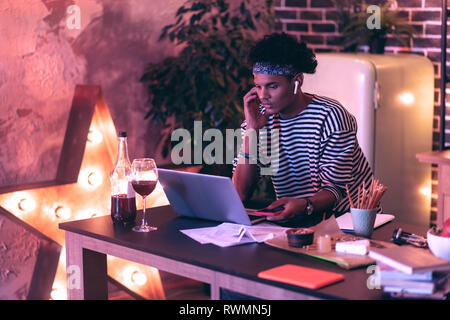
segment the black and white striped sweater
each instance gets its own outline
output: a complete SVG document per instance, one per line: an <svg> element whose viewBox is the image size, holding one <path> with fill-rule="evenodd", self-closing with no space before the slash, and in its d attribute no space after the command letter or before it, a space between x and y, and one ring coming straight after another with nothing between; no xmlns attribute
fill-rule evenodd
<svg viewBox="0 0 450 320"><path fill-rule="evenodd" d="M277 142L267 143L261 143L258 147L259 152L268 152L270 160L270 166L274 169L271 176L277 198L287 197L302 198L310 197L321 190L328 190L335 196L336 200L333 210L336 216L347 212L350 206L345 188L347 184L353 199L356 203L357 188L365 182L366 189L370 187L373 174L368 162L359 145L356 137L357 129L356 119L338 101L322 96L314 95L308 106L300 114L288 119L281 119L278 114L271 115L265 127L260 132L260 137L266 137L267 141L271 141L269 137L274 137L275 129L279 129L279 153L274 152L278 146ZM241 126L243 134L246 129L245 120ZM237 157L234 162L234 170L238 161ZM259 169L265 166L258 162Z"/></svg>

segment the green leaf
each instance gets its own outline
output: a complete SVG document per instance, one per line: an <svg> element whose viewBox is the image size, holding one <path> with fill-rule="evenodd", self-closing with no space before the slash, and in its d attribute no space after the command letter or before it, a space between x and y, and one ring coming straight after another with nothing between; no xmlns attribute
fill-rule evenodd
<svg viewBox="0 0 450 320"><path fill-rule="evenodd" d="M149 98L148 111L145 117L159 123L165 121L174 115L177 125L182 125L189 130L192 129L194 119L203 119L205 131L208 127L227 128L238 128L243 119L242 97L250 89L252 73L245 60L251 46L254 42L250 33L244 29L252 29L258 31L253 19L258 20L258 26L266 24L269 30L269 22L275 20L270 10L258 2L258 6L252 6L250 0L243 0L236 6L230 6L231 0L188 0L177 11L175 24L169 24L161 29L160 39L166 38L183 47L177 56L164 59L161 63L147 65L142 75L140 81L146 85Z"/></svg>
<svg viewBox="0 0 450 320"><path fill-rule="evenodd" d="M226 11L227 9L228 11L229 6L227 2L223 0L218 0L217 3L217 4L219 7L219 12L221 13Z"/></svg>
<svg viewBox="0 0 450 320"><path fill-rule="evenodd" d="M225 27L228 21L230 14L229 16L229 12L227 12L224 16L220 18L222 26Z"/></svg>
<svg viewBox="0 0 450 320"><path fill-rule="evenodd" d="M245 3L243 2L241 2L240 7L240 13L243 15L247 14L246 13Z"/></svg>
<svg viewBox="0 0 450 320"><path fill-rule="evenodd" d="M206 10L206 8L205 4L200 2L197 2L192 5L190 10L193 11Z"/></svg>
<svg viewBox="0 0 450 320"><path fill-rule="evenodd" d="M216 80L219 86L222 86L220 87L225 88L225 81L222 73L218 72L216 74Z"/></svg>
<svg viewBox="0 0 450 320"><path fill-rule="evenodd" d="M185 13L185 12L189 12L188 11L184 6L182 6L177 10L176 15L177 16L178 16Z"/></svg>

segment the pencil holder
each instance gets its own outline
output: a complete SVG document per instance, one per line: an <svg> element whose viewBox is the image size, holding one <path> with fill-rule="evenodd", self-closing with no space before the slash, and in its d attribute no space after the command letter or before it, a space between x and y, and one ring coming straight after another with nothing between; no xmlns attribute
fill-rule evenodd
<svg viewBox="0 0 450 320"><path fill-rule="evenodd" d="M353 224L354 233L359 236L366 237L370 237L373 231L374 227L375 220L377 212L377 209L364 209L350 208L351 215Z"/></svg>

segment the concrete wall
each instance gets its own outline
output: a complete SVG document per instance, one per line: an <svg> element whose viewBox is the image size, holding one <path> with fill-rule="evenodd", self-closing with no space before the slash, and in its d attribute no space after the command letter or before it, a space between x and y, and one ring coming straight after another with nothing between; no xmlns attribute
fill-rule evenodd
<svg viewBox="0 0 450 320"><path fill-rule="evenodd" d="M37 257L39 245L39 239L32 233L27 230L22 226L8 219L0 213L0 300L25 300L28 295L33 272Z"/></svg>
<svg viewBox="0 0 450 320"><path fill-rule="evenodd" d="M28 0L0 0L0 187L44 181L54 179L58 162L75 85L80 83L101 85L117 129L129 131L129 155L131 159L142 156L154 156L160 164L168 161L160 158L161 129L154 126L152 122L144 119L146 111L145 105L147 97L144 87L139 81L147 63L160 61L166 56L175 54L174 46L167 42L157 42L162 27L173 21L174 14L184 0ZM78 21L76 11L67 11L72 4L80 8Z"/></svg>

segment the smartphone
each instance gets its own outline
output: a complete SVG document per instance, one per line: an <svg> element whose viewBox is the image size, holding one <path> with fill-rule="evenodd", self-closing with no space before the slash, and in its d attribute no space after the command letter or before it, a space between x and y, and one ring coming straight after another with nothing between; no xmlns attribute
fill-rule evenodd
<svg viewBox="0 0 450 320"><path fill-rule="evenodd" d="M255 211L252 213L253 215L266 216L273 216L278 215L280 211L284 210L284 206L280 206L273 209L263 209Z"/></svg>

